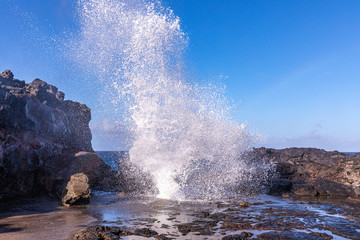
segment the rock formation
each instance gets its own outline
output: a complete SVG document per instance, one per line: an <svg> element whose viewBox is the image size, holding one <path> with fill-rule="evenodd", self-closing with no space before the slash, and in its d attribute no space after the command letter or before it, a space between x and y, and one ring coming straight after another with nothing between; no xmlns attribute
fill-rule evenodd
<svg viewBox="0 0 360 240"><path fill-rule="evenodd" d="M40 193L51 194L59 196L72 174L82 172L89 174L90 184L96 187L103 184L104 176L110 178L114 176L114 172L94 153L91 144L92 135L89 126L91 115L90 109L84 104L68 100L64 100L65 94L53 86L39 79L28 84L15 78L11 71L5 70L0 76L0 195L17 194L35 194Z"/></svg>
<svg viewBox="0 0 360 240"><path fill-rule="evenodd" d="M65 193L62 199L62 202L65 206L76 205L88 204L90 201L90 197L91 191L89 187L89 181L87 176L83 173L78 173L71 176L70 180L67 184L66 188Z"/></svg>
<svg viewBox="0 0 360 240"><path fill-rule="evenodd" d="M292 185L292 192L297 195L341 196L346 196L357 195L353 190L357 190L360 185L360 154L353 155L332 151L331 152L319 149L311 148L289 148L280 150L263 148L254 149L254 157L258 159L266 159L275 164L281 180L276 182L273 188L278 188L278 193L282 187L282 191L290 190ZM276 193L276 190L270 189L271 192Z"/></svg>

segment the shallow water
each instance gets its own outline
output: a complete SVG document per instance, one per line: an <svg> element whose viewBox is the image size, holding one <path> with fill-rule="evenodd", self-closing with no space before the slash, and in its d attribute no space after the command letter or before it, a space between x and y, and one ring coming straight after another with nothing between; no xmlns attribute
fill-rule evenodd
<svg viewBox="0 0 360 240"><path fill-rule="evenodd" d="M0 239L67 239L72 235L89 225L96 225L119 226L134 232L138 229L149 229L155 231L160 235L175 239L220 239L224 236L238 234L245 232L254 239L261 234L271 231L304 233L309 234L324 234L319 239L327 239L323 236L335 239L360 239L360 205L347 200L320 200L316 199L296 200L262 195L235 200L211 202L182 202L151 198L123 196L116 193L95 192L90 205L83 207L77 207L67 208L58 206L57 202L41 199L18 206L13 206L0 214ZM124 239L145 239L139 234L121 238ZM250 203L250 207L242 207L238 204L245 200Z"/></svg>

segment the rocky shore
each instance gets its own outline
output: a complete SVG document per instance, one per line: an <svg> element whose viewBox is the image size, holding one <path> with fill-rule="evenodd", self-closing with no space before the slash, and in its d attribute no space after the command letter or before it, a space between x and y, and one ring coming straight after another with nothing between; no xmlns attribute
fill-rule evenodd
<svg viewBox="0 0 360 240"><path fill-rule="evenodd" d="M86 105L70 100L65 100L65 94L52 85L48 84L40 79L36 79L29 83L15 79L13 73L9 70L5 70L0 76L0 199L12 198L16 196L47 195L59 197L62 193L71 175L82 172L88 176L91 188L107 189L112 186L116 186L117 177L117 173L111 170L93 150L91 144L92 135L89 126L91 115L90 109Z"/></svg>
<svg viewBox="0 0 360 240"><path fill-rule="evenodd" d="M265 159L275 164L278 175L278 179L274 179L268 193L274 195L278 195L289 196L289 194L297 196L319 196L342 197L360 197L360 153L353 155L337 152L339 151L328 151L312 148L291 148L279 150L263 148L254 149L254 159Z"/></svg>
<svg viewBox="0 0 360 240"><path fill-rule="evenodd" d="M8 221L18 223L19 220L10 217L12 209L6 208L7 203L22 196L27 200L37 196L51 196L58 200L62 197L62 204L66 206L89 204L93 190L114 191L111 195L101 196L96 204L89 208L88 216L100 216L96 223L72 235L69 239L118 239L122 237L133 236L160 239L193 238L226 239L331 239L335 237L347 239L360 239L360 153L354 155L346 154L335 151L331 152L313 148L290 148L281 150L265 148L254 149L243 156L253 162L271 162L277 171L266 190L268 200L244 202L237 199L202 204L194 206L156 199L150 203L143 203L144 199L133 198L125 193L118 194L119 191L131 192L147 190L151 185L151 178L126 161L119 165L119 173L111 169L93 150L91 144L92 135L89 126L92 114L86 105L65 99L65 94L53 86L39 79L27 83L14 78L12 71L6 70L0 76L0 211L5 207L8 212L6 216L0 216L0 234L4 233L9 234L20 229L9 229ZM131 212L128 220L120 219L108 222L105 217L120 209ZM59 214L66 219L66 211L56 213L57 206L53 207L46 212L55 218ZM72 214L83 221L91 221L75 208L71 208ZM132 210L133 206L147 211L140 213ZM133 175L142 175L141 179L133 178ZM92 209L98 209L99 213L94 213ZM301 200L305 198L309 199L306 203ZM116 213L123 218L124 213ZM30 217L37 219L36 213ZM133 218L131 214L142 216ZM152 218L154 213L159 218Z"/></svg>

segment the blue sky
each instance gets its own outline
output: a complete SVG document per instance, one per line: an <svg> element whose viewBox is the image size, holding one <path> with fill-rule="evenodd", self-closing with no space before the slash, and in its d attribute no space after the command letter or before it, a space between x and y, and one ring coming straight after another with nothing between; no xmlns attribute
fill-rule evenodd
<svg viewBox="0 0 360 240"><path fill-rule="evenodd" d="M280 148L295 146L302 147L316 147L329 150L352 151L360 151L360 93L360 1L342 0L320 1L294 0L252 1L230 0L168 0L163 3L174 11L181 19L182 27L189 37L189 46L185 54L189 73L196 79L206 79L221 82L226 85L229 96L237 103L235 118L241 122L246 122L251 130L262 135L256 146ZM92 109L93 117L91 124L94 135L93 143L95 150L108 150L117 148L114 142L107 139L121 137L123 133L109 134L112 130L112 121L103 113L97 100L101 94L95 81L89 81L85 75L64 63L57 50L58 41L56 37L63 33L76 30L74 2L70 0L54 0L50 1L30 0L21 0L17 1L1 0L0 11L0 69L12 69L16 77L28 82L38 77L56 86L66 93L66 98L85 103Z"/></svg>

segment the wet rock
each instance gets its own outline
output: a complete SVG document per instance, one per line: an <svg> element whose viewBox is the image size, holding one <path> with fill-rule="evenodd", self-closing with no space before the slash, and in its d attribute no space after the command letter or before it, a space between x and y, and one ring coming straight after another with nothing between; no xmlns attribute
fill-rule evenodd
<svg viewBox="0 0 360 240"><path fill-rule="evenodd" d="M301 196L314 196L318 193L317 192L314 186L309 184L294 184L291 190L294 195Z"/></svg>
<svg viewBox="0 0 360 240"><path fill-rule="evenodd" d="M100 226L91 226L87 228L87 229L76 234L68 240L117 240L122 236L127 236L131 235L131 233L118 227Z"/></svg>
<svg viewBox="0 0 360 240"><path fill-rule="evenodd" d="M136 230L128 229L123 227L107 226L102 226L96 225L98 226L91 226L84 230L72 236L69 240L114 240L123 239L120 237L129 236L138 236L142 237L162 240L166 240L173 239L166 236L162 234L159 235L157 232L152 230L148 228L134 229ZM128 239L139 239L136 237L131 237Z"/></svg>
<svg viewBox="0 0 360 240"><path fill-rule="evenodd" d="M286 179L276 179L278 180L273 180L267 192L269 195L273 195L278 196L282 194L283 193L290 192L292 187L292 182Z"/></svg>
<svg viewBox="0 0 360 240"><path fill-rule="evenodd" d="M310 235L316 236L321 238L319 239L330 240L334 238L332 236L325 233L316 232L310 233Z"/></svg>
<svg viewBox="0 0 360 240"><path fill-rule="evenodd" d="M248 207L251 205L249 202L248 202L240 202L238 205L241 207L245 207L243 208Z"/></svg>
<svg viewBox="0 0 360 240"><path fill-rule="evenodd" d="M295 239L310 240L324 240L321 237L305 233L301 232L294 232L286 231L282 232L274 231L270 231L272 232L268 232L260 234L257 237L257 239L262 240L291 240Z"/></svg>
<svg viewBox="0 0 360 240"><path fill-rule="evenodd" d="M243 232L240 234L228 235L222 238L222 240L243 240L251 238L254 234L249 232Z"/></svg>
<svg viewBox="0 0 360 240"><path fill-rule="evenodd" d="M331 181L320 179L322 180L317 180L313 183L318 193L318 195L323 196L343 197L353 196L355 194L354 193L351 187L341 184Z"/></svg>
<svg viewBox="0 0 360 240"><path fill-rule="evenodd" d="M242 232L241 235L242 236L246 238L251 238L254 234L250 232Z"/></svg>
<svg viewBox="0 0 360 240"><path fill-rule="evenodd" d="M247 222L232 222L224 221L221 228L223 229L240 230L247 229L251 229L251 224Z"/></svg>
<svg viewBox="0 0 360 240"><path fill-rule="evenodd" d="M148 228L142 228L140 229L136 229L134 233L137 235L149 238L149 237L153 237L158 235L159 234L155 231Z"/></svg>
<svg viewBox="0 0 360 240"><path fill-rule="evenodd" d="M213 235L215 231L216 223L217 222L212 221L196 220L191 223L177 224L178 231L184 236L188 234L189 232L193 232L197 235Z"/></svg>
<svg viewBox="0 0 360 240"><path fill-rule="evenodd" d="M352 239L360 239L360 232L358 231L360 228L360 223L353 221L348 221L341 219L337 219L333 217L323 217L322 220L326 222L325 229L331 231L332 233L345 238Z"/></svg>
<svg viewBox="0 0 360 240"><path fill-rule="evenodd" d="M75 205L81 205L90 203L90 197L91 191L89 187L88 178L84 173L78 173L71 176L70 180L67 184L66 190L65 191L65 195L62 199L62 203L66 206Z"/></svg>
<svg viewBox="0 0 360 240"><path fill-rule="evenodd" d="M239 234L235 234L233 235L229 235L222 238L222 240L243 240L247 239L243 236Z"/></svg>

